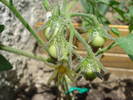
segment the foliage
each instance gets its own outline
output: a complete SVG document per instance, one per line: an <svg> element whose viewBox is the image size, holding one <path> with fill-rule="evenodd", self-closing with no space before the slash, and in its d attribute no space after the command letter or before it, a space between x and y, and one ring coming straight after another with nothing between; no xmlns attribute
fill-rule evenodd
<svg viewBox="0 0 133 100"><path fill-rule="evenodd" d="M12 66L6 58L0 54L0 72L3 71L9 70L12 69Z"/></svg>
<svg viewBox="0 0 133 100"><path fill-rule="evenodd" d="M120 47L124 49L124 50L129 56L133 61L133 45L132 47L133 41L133 34L131 34L126 37L122 37L117 39L116 41Z"/></svg>
<svg viewBox="0 0 133 100"><path fill-rule="evenodd" d="M108 18L105 17L106 13L109 13L107 12L111 9L120 16L117 16L117 20L118 19L129 24L129 30L132 31L133 29L133 20L132 22L133 16L133 1L131 0L118 0L120 1L116 0L80 0L83 6L83 7L87 13L90 13L96 15L98 20L103 24L111 24L111 22L109 22Z"/></svg>
<svg viewBox="0 0 133 100"><path fill-rule="evenodd" d="M12 69L12 65L10 63L4 56L0 54L0 72L3 71L9 70ZM4 31L5 27L4 25L0 25L0 33Z"/></svg>
<svg viewBox="0 0 133 100"><path fill-rule="evenodd" d="M0 33L3 32L3 31L5 27L4 25L0 25Z"/></svg>

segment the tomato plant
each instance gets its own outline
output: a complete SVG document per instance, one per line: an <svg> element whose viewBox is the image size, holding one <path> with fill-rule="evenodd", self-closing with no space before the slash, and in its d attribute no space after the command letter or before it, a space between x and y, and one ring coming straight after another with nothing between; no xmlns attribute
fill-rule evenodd
<svg viewBox="0 0 133 100"><path fill-rule="evenodd" d="M33 36L41 47L47 52L48 56L46 57L42 55L36 55L30 52L28 52L21 50L8 46L6 46L1 43L0 44L0 50L8 51L9 52L39 60L47 64L48 66L53 68L53 71L51 76L48 81L49 85L53 80L57 87L61 87L61 89L64 93L68 91L71 87L71 83L79 81L79 76L83 77L84 78L88 81L88 80L92 80L98 77L102 80L103 74L104 73L100 73L105 71L105 69L103 65L100 61L98 57L100 55L114 47L118 45L122 48L124 49L131 59L133 59L133 47L131 46L133 43L133 34L128 35L130 36L124 37L120 37L119 32L115 32L118 37L117 38L113 38L108 32L109 27L108 26L109 21L108 20L104 15L108 10L109 7L111 7L121 16L123 20L130 21L131 21L132 17L132 7L128 8L128 14L126 15L123 10L122 10L118 7L117 9L116 5L119 5L119 2L112 0L81 0L81 6L86 10L82 12L77 12L73 11L72 13L72 10L75 5L79 0L74 0L73 0L69 2L66 0L59 1L54 4L50 4L48 0L43 0L43 5L46 12L50 14L51 15L45 16L47 17L44 23L43 28L42 30L46 38L46 41L43 41L37 34L23 17L14 5L12 1L13 0L0 0L1 4L2 3L9 8L12 12ZM75 45L74 40L76 38L83 45L87 53L84 57L77 53L77 45ZM2 70L2 71L7 69L8 70L12 68L10 64L4 57L0 55L2 60L0 60L0 66ZM80 26L79 24L78 29L75 27L73 22L75 21L73 17L78 17L81 21ZM112 40L113 42L106 47L102 47L106 41L107 40ZM87 41L80 35L82 34L86 34L90 36L89 37ZM97 51L93 53L92 46L97 46L95 47L101 48ZM0 33L4 30L4 26L0 24ZM68 94L69 98L68 100L72 100L74 96L71 96L74 94ZM131 33L132 33L132 23L130 23L129 22L130 26L129 28ZM125 20L125 16L129 16L126 18ZM81 31L83 28L83 33ZM1 62L3 61L7 63L5 63ZM5 69L2 67L5 66ZM76 56L75 58L72 56Z"/></svg>

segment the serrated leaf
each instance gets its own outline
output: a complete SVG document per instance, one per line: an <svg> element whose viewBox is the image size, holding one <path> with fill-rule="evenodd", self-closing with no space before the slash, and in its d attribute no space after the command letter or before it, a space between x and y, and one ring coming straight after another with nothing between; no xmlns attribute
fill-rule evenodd
<svg viewBox="0 0 133 100"><path fill-rule="evenodd" d="M122 37L117 39L116 42L123 50L124 48L124 51L128 54L132 61L133 61L133 34L130 34L126 37Z"/></svg>
<svg viewBox="0 0 133 100"><path fill-rule="evenodd" d="M4 31L3 30L5 29L5 26L0 24L0 33Z"/></svg>
<svg viewBox="0 0 133 100"><path fill-rule="evenodd" d="M111 30L115 35L120 36L120 31L116 28L111 28Z"/></svg>
<svg viewBox="0 0 133 100"><path fill-rule="evenodd" d="M12 65L10 63L4 56L0 54L0 71L4 71L12 69Z"/></svg>

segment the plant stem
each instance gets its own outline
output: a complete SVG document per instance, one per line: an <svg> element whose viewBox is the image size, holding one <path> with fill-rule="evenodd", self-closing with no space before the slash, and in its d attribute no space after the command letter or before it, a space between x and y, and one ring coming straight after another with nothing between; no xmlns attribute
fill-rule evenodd
<svg viewBox="0 0 133 100"><path fill-rule="evenodd" d="M28 23L21 15L14 5L9 3L7 0L0 0L0 2L1 2L8 7L19 20L27 29L34 37L41 46L44 46L44 42L36 33L31 27Z"/></svg>
<svg viewBox="0 0 133 100"><path fill-rule="evenodd" d="M64 83L65 89L64 90L65 92L69 91L70 86L65 77L64 79ZM75 100L75 98L71 92L69 95L68 93L68 95L69 98L67 99L71 100Z"/></svg>
<svg viewBox="0 0 133 100"><path fill-rule="evenodd" d="M94 15L90 14L80 13L73 13L69 15L72 17L79 16L86 17L93 21L93 22L97 27L99 24L99 23L97 19Z"/></svg>
<svg viewBox="0 0 133 100"><path fill-rule="evenodd" d="M28 57L34 59L47 63L49 62L47 60L49 59L42 57L44 56L39 56L32 53L21 50L17 49L7 46L0 44L0 50L2 50L6 51L20 55Z"/></svg>
<svg viewBox="0 0 133 100"><path fill-rule="evenodd" d="M43 2L43 6L47 12L48 11L50 10L50 5L48 0L44 0L41 2Z"/></svg>
<svg viewBox="0 0 133 100"><path fill-rule="evenodd" d="M79 41L83 44L87 51L89 56L94 57L95 56L91 48L81 35L77 32L77 29L76 31L72 23L70 23L70 27L74 30L75 35Z"/></svg>
<svg viewBox="0 0 133 100"><path fill-rule="evenodd" d="M104 4L100 4L98 7L99 10L100 8L99 12L100 11L102 15L105 15L107 12L109 8L109 6Z"/></svg>
<svg viewBox="0 0 133 100"><path fill-rule="evenodd" d="M70 34L69 38L69 42L72 46L74 36L75 34L73 28L72 29L70 25L69 29L70 27ZM73 64L72 66L72 49L69 53L69 65L72 69Z"/></svg>
<svg viewBox="0 0 133 100"><path fill-rule="evenodd" d="M97 57L100 53L101 54L109 50L117 45L117 44L118 43L114 42L112 43L108 46L104 48L98 50L95 54Z"/></svg>
<svg viewBox="0 0 133 100"><path fill-rule="evenodd" d="M76 51L73 50L72 53L76 56L78 60L82 60L83 58L83 57L79 55Z"/></svg>
<svg viewBox="0 0 133 100"><path fill-rule="evenodd" d="M82 45L83 44L87 51L89 56L95 57L94 56L94 54L91 48L87 43L81 36L77 31L75 34L75 36L79 39L77 40L81 41Z"/></svg>

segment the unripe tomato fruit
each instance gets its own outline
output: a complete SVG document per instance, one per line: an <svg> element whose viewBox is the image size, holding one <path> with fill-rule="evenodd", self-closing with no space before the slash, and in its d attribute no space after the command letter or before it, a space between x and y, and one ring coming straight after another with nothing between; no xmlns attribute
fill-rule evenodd
<svg viewBox="0 0 133 100"><path fill-rule="evenodd" d="M88 69L84 74L84 78L87 80L91 80L90 81L94 80L97 76L92 70Z"/></svg>
<svg viewBox="0 0 133 100"><path fill-rule="evenodd" d="M49 35L50 29L50 28L49 26L46 30L45 28L45 36L48 40L50 37L50 33Z"/></svg>
<svg viewBox="0 0 133 100"><path fill-rule="evenodd" d="M103 46L105 42L105 39L102 37L98 35L96 35L92 41L92 43L91 41L92 46L99 47Z"/></svg>
<svg viewBox="0 0 133 100"><path fill-rule="evenodd" d="M54 58L57 58L57 53L56 46L55 45L51 45L48 50L49 54Z"/></svg>
<svg viewBox="0 0 133 100"><path fill-rule="evenodd" d="M68 53L67 48L63 48L63 46L60 50L62 51L60 51L62 54L60 56L59 55L58 53L59 51L56 51L60 48L55 44L54 46L54 44L52 45L48 48L48 53L49 51L50 56L52 56L52 57L57 59L58 57L58 55L60 58L60 60L68 60Z"/></svg>

